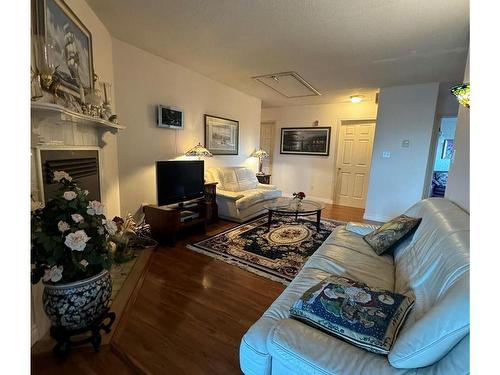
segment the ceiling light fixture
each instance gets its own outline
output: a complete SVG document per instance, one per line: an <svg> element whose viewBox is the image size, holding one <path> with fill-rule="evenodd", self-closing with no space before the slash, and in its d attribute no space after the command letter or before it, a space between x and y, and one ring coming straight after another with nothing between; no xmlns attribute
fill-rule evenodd
<svg viewBox="0 0 500 375"><path fill-rule="evenodd" d="M359 95L354 95L350 96L350 101L353 103L359 103L363 100L363 96Z"/></svg>

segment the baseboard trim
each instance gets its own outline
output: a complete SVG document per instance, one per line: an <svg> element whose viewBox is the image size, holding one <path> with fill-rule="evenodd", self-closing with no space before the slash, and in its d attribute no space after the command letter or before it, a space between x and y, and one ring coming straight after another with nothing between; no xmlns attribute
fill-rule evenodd
<svg viewBox="0 0 500 375"><path fill-rule="evenodd" d="M365 213L363 217L363 219L373 221L382 222L386 222L392 219L394 217L391 217L380 215L368 213Z"/></svg>

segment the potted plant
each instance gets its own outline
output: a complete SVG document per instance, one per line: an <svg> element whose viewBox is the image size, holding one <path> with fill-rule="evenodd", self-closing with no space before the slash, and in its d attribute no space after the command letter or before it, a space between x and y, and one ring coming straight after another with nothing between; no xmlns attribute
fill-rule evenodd
<svg viewBox="0 0 500 375"><path fill-rule="evenodd" d="M45 206L36 202L32 203L31 228L31 245L32 283L36 285L41 279L45 285L43 295L43 307L53 326L73 330L88 327L107 310L111 295L112 285L109 271L112 259L109 249L109 237L116 232L116 223L106 220L103 211L103 206L100 202L88 200L88 191L80 189L67 172L55 171L53 180L61 186L55 197L47 202Z"/></svg>
<svg viewBox="0 0 500 375"><path fill-rule="evenodd" d="M113 259L115 263L124 263L135 258L134 252L129 245L131 239L135 238L136 234L135 230L136 224L130 212L124 219L120 217L116 216L112 220L115 225L116 229L112 235L111 238L113 250L112 251L113 255Z"/></svg>

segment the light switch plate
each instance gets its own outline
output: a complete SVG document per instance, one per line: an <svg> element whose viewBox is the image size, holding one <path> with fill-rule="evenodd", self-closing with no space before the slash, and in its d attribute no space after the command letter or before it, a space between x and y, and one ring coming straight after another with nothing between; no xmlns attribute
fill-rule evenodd
<svg viewBox="0 0 500 375"><path fill-rule="evenodd" d="M388 151L384 151L382 157L385 158L389 158L391 157L391 153Z"/></svg>
<svg viewBox="0 0 500 375"><path fill-rule="evenodd" d="M409 148L410 142L410 140L406 139L407 140L403 140L401 146L403 148Z"/></svg>

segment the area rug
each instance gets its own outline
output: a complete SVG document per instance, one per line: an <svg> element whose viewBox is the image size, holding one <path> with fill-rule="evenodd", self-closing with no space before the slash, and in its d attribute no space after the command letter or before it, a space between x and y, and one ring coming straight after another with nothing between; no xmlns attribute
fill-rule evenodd
<svg viewBox="0 0 500 375"><path fill-rule="evenodd" d="M265 277L287 284L295 277L309 257L314 253L336 227L346 223L332 220L321 220L320 231L316 229L316 216L299 217L297 221L292 216L284 216L273 219L270 231L267 226L267 215L250 222L228 230L199 242L189 245L188 248L225 261L238 266Z"/></svg>

